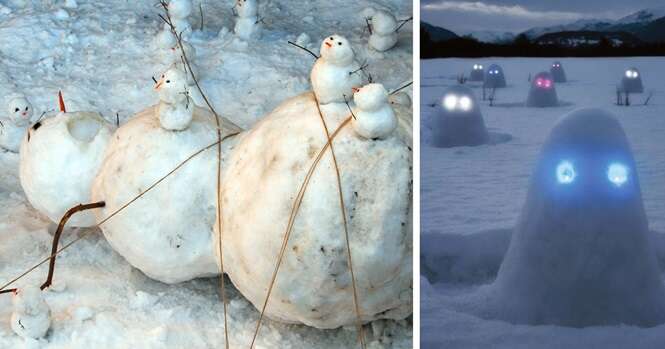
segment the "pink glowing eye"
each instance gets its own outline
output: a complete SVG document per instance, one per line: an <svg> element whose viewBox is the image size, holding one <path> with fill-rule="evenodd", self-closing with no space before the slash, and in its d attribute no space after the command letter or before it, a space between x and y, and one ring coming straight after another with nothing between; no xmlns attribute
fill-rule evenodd
<svg viewBox="0 0 665 349"><path fill-rule="evenodd" d="M543 80L541 79L537 79L536 83L538 86L542 86L543 84Z"/></svg>
<svg viewBox="0 0 665 349"><path fill-rule="evenodd" d="M544 83L546 88L550 88L552 84L550 80L545 80L545 82Z"/></svg>

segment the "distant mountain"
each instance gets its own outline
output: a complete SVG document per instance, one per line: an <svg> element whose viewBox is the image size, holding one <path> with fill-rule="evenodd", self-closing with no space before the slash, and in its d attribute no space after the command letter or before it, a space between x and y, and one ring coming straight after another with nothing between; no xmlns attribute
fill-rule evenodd
<svg viewBox="0 0 665 349"><path fill-rule="evenodd" d="M547 27L538 27L525 31L524 34L531 39L535 39L550 33L582 31L585 32L626 32L634 35L639 39L646 42L665 42L665 7L649 9L642 10L618 20L610 20L590 19L580 20L569 24Z"/></svg>
<svg viewBox="0 0 665 349"><path fill-rule="evenodd" d="M482 31L476 31L470 32L464 34L463 36L468 36L472 37L481 42L490 43L509 43L514 41L516 34L509 32L504 32Z"/></svg>
<svg viewBox="0 0 665 349"><path fill-rule="evenodd" d="M557 45L557 46L573 48L582 46L597 45L604 41L609 46L637 46L643 43L637 36L626 32L610 32L588 31L562 31L564 32L548 33L536 38L533 42L542 45Z"/></svg>
<svg viewBox="0 0 665 349"><path fill-rule="evenodd" d="M428 33L431 41L435 42L439 42L454 39L460 37L452 31L439 27L435 26L425 22L421 22L421 29Z"/></svg>

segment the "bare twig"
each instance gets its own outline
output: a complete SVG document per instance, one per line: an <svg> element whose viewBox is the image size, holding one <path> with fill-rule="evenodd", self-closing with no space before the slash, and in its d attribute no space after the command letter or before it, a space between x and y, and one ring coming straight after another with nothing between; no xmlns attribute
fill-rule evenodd
<svg viewBox="0 0 665 349"><path fill-rule="evenodd" d="M412 20L413 20L413 17L410 17L410 18L402 20L399 21L402 22L395 31L395 32L399 32L400 29L407 23Z"/></svg>
<svg viewBox="0 0 665 349"><path fill-rule="evenodd" d="M303 50L307 52L317 59L321 58L320 57L310 50L302 46L290 41L288 41L288 43Z"/></svg>
<svg viewBox="0 0 665 349"><path fill-rule="evenodd" d="M202 3L199 3L200 17L200 31L203 31L204 23L204 17L203 12Z"/></svg>
<svg viewBox="0 0 665 349"><path fill-rule="evenodd" d="M402 90L412 85L413 83L413 81L411 81L403 86L389 93L389 95L393 95Z"/></svg>
<svg viewBox="0 0 665 349"><path fill-rule="evenodd" d="M373 33L372 27L370 23L370 19L369 18L365 18L366 24L366 26L370 35L374 34Z"/></svg>
<svg viewBox="0 0 665 349"><path fill-rule="evenodd" d="M336 176L339 198L341 214L343 219L343 223L349 269L352 283L352 294L357 323L359 340L362 349L366 348L365 338L364 334L356 280L353 266L348 227L348 223L346 215L346 210L342 186L340 171L333 144L327 125L316 96L314 96L316 103L318 112L329 144ZM355 117L351 111L352 116Z"/></svg>
<svg viewBox="0 0 665 349"><path fill-rule="evenodd" d="M48 275L46 281L41 285L40 289L43 290L51 286L55 269L55 264L59 241L64 228L68 220L75 214L82 211L104 207L106 203L102 201L98 202L89 204L80 204L68 210L61 219L58 226L53 238L51 254L52 256L50 259Z"/></svg>
<svg viewBox="0 0 665 349"><path fill-rule="evenodd" d="M355 115L352 110L352 109L349 104L349 102L346 95L343 95L344 101L350 113L354 120L358 120L357 119Z"/></svg>

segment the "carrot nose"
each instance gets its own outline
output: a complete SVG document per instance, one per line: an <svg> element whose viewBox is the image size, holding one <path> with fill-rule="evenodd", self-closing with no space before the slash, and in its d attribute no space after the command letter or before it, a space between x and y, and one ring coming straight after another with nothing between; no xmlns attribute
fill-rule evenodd
<svg viewBox="0 0 665 349"><path fill-rule="evenodd" d="M155 86L154 88L155 90L159 90L161 86L164 83L160 80Z"/></svg>
<svg viewBox="0 0 665 349"><path fill-rule="evenodd" d="M324 43L327 45L325 46L331 47L333 47L331 46L333 45L328 42Z"/></svg>

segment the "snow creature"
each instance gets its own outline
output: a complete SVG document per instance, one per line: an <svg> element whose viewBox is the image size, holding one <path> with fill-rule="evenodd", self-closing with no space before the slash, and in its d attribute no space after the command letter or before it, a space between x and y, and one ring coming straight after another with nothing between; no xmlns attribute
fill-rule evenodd
<svg viewBox="0 0 665 349"><path fill-rule="evenodd" d="M579 327L613 325L653 326L665 322L665 292L654 251L650 243L648 224L642 200L636 165L628 141L620 124L613 115L601 109L581 109L564 116L552 130L544 145L532 176L527 198L496 280L481 298L490 300L490 306L482 313L512 322L536 325L549 324Z"/></svg>
<svg viewBox="0 0 665 349"><path fill-rule="evenodd" d="M551 74L547 72L539 72L532 80L526 104L527 107L553 107L558 105L558 99L554 80Z"/></svg>
<svg viewBox="0 0 665 349"><path fill-rule="evenodd" d="M193 104L188 94L187 77L181 69L171 68L165 72L155 86L155 90L159 93L160 102L158 105L158 113L161 126L167 130L179 131L187 128L192 120L194 109Z"/></svg>
<svg viewBox="0 0 665 349"><path fill-rule="evenodd" d="M433 145L439 147L475 146L487 143L489 139L489 135L486 128L481 111L475 97L473 90L463 85L459 85L450 88L445 92L439 104L437 104L434 115L431 122L433 141Z"/></svg>
<svg viewBox="0 0 665 349"><path fill-rule="evenodd" d="M471 81L476 81L476 82L480 81L484 81L484 77L485 73L484 68L482 64L474 64L471 71L469 79Z"/></svg>
<svg viewBox="0 0 665 349"><path fill-rule="evenodd" d="M49 307L43 298L42 291L37 287L26 287L16 291L12 298L13 307L13 311L11 315L11 327L14 332L22 338L39 339L45 336L51 325L51 313Z"/></svg>
<svg viewBox="0 0 665 349"><path fill-rule="evenodd" d="M561 62L557 61L555 61L552 65L550 69L550 72L552 76L555 83L563 83L567 82L566 74Z"/></svg>
<svg viewBox="0 0 665 349"><path fill-rule="evenodd" d="M90 186L101 163L104 152L115 128L97 112L63 112L53 117L46 118L33 124L24 135L20 150L19 176L21 185L30 204L57 224L67 210L78 204L90 202ZM89 212L83 212L72 217L68 223L72 226L85 227L95 225L94 215Z"/></svg>
<svg viewBox="0 0 665 349"><path fill-rule="evenodd" d="M0 147L11 152L19 152L21 142L29 126L33 113L33 107L25 96L14 96L9 99L7 117L0 117Z"/></svg>
<svg viewBox="0 0 665 349"><path fill-rule="evenodd" d="M353 94L353 89L362 86L362 76L363 72L360 65L355 59L355 54L348 40L340 35L333 35L323 40L320 51L322 56L315 63L310 76L313 89L317 99L322 104L335 103L343 103L346 99L350 99Z"/></svg>
<svg viewBox="0 0 665 349"><path fill-rule="evenodd" d="M644 90L641 75L637 68L631 68L626 70L622 78L621 83L621 90L625 93L643 93Z"/></svg>
<svg viewBox="0 0 665 349"><path fill-rule="evenodd" d="M394 112L389 103L388 98L388 94L383 85L374 83L365 86L357 90L354 95L354 99L356 106L352 122L355 132L360 136L368 140L383 139L389 137L397 126L397 119Z"/></svg>
<svg viewBox="0 0 665 349"><path fill-rule="evenodd" d="M484 81L484 87L492 89L493 88L506 88L506 83L505 76L503 70L500 66L496 64L492 64L485 72Z"/></svg>
<svg viewBox="0 0 665 349"><path fill-rule="evenodd" d="M395 46L398 41L398 34L397 30L398 26L398 22L392 13L384 10L376 10L371 18L371 24L372 32L369 39L369 46L373 49L380 52L386 51Z"/></svg>

